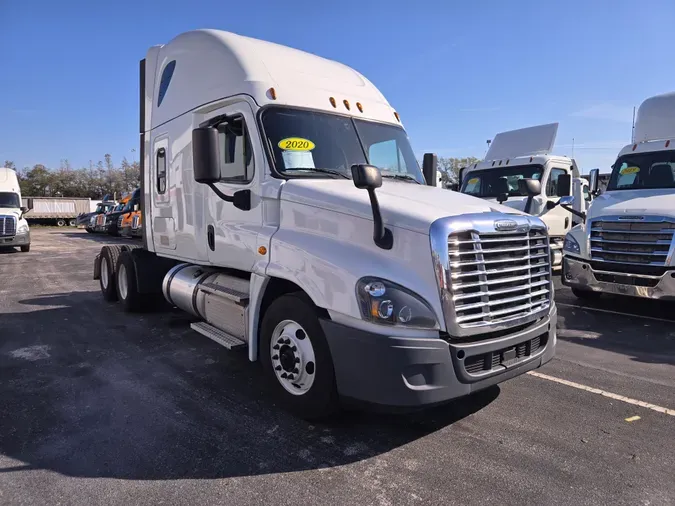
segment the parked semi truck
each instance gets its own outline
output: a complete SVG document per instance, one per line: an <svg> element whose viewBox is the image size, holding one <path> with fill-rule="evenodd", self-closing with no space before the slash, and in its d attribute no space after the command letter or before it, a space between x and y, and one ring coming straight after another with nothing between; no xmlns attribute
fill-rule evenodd
<svg viewBox="0 0 675 506"><path fill-rule="evenodd" d="M0 248L10 247L8 248L19 247L22 252L29 252L31 242L29 226L25 218L25 213L29 210L22 205L21 192L17 175L14 169L6 168L0 168Z"/></svg>
<svg viewBox="0 0 675 506"><path fill-rule="evenodd" d="M47 197L23 197L22 202L23 206L30 210L24 216L29 222L33 222L47 224L52 224L61 227L69 225L74 227L77 223L78 215L90 212L90 207L91 199L87 198Z"/></svg>
<svg viewBox="0 0 675 506"><path fill-rule="evenodd" d="M494 137L484 160L462 169L459 176L461 183L460 192L496 202L541 218L548 228L553 271L561 271L564 237L574 224L579 222L591 199L588 182L581 177L576 161L570 157L551 154L558 130L558 122L499 133ZM567 204L560 205L562 197L567 197ZM573 202L571 209L566 205Z"/></svg>
<svg viewBox="0 0 675 506"><path fill-rule="evenodd" d="M636 118L633 142L622 149L613 165L606 191L602 192L598 189L599 170L595 169L590 173L590 190L598 196L593 200L584 223L573 228L565 239L564 252L563 283L571 287L576 296L583 299L596 298L603 293L608 293L655 299L675 299L675 92L647 98L639 107Z"/></svg>
<svg viewBox="0 0 675 506"><path fill-rule="evenodd" d="M556 320L546 226L540 219L497 204L436 188L435 155L427 154L420 169L399 116L375 86L362 75L345 65L291 48L222 31L198 30L181 34L167 44L150 48L140 66L141 207L144 222L142 246L104 246L94 261L94 273L106 300L118 300L126 310L137 311L159 296L195 317L191 328L228 348L245 347L250 361L260 361L279 401L305 418L325 417L350 400L406 409L444 402L485 388L541 366L553 357L556 344Z"/></svg>

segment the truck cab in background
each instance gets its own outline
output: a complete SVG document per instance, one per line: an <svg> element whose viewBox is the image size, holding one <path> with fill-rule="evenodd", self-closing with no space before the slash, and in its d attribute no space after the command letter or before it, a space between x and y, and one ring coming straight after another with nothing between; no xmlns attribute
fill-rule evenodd
<svg viewBox="0 0 675 506"><path fill-rule="evenodd" d="M555 272L562 269L562 251L565 234L576 224L580 222L591 198L588 182L581 178L577 164L573 158L550 154L557 134L558 122L499 133L492 142L484 160L460 170L460 192L482 198L541 218L548 228L551 249L552 267ZM530 180L530 184L524 185L525 180Z"/></svg>
<svg viewBox="0 0 675 506"><path fill-rule="evenodd" d="M17 175L14 169L4 168L0 168L0 248L11 247L20 247L22 252L29 252L31 243L29 226L24 216L28 209L27 207L22 207L22 203L21 192Z"/></svg>
<svg viewBox="0 0 675 506"><path fill-rule="evenodd" d="M556 309L553 297L546 226L539 218L476 198L437 188L435 155L426 154L421 171L398 114L369 79L345 65L288 47L217 30L197 30L181 34L167 44L150 48L140 66L141 201L143 246L103 246L93 265L105 300L118 300L127 311L142 311L154 298L161 298L195 317L190 328L227 348L246 348L249 360L260 360L276 400L304 418L326 417L344 402L365 403L410 410L464 396L541 366L553 357L556 344ZM523 256L514 260L502 249L514 244L523 248Z"/></svg>
<svg viewBox="0 0 675 506"><path fill-rule="evenodd" d="M597 298L603 293L607 293L654 299L675 300L675 92L647 98L639 107L636 118L633 142L622 149L615 162L605 192L598 189L599 170L595 169L590 174L590 190L596 195L589 209L584 223L573 228L566 237L564 247L563 283L571 288L578 298Z"/></svg>

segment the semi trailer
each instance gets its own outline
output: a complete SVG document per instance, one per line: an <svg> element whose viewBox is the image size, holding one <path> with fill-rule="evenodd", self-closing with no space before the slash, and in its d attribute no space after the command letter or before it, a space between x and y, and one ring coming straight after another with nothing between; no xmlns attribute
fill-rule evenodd
<svg viewBox="0 0 675 506"><path fill-rule="evenodd" d="M605 192L599 189L599 169L593 169L590 174L590 190L596 196L591 204L584 222L574 228L567 234L564 245L563 283L571 287L574 294L581 299L597 298L605 293L653 299L675 300L675 92L649 97L638 108L635 124L633 142L622 149L612 167L612 171Z"/></svg>
<svg viewBox="0 0 675 506"><path fill-rule="evenodd" d="M30 210L25 214L25 218L30 222L54 225L61 227L77 225L77 218L84 213L90 212L91 198L51 197L22 197L23 206Z"/></svg>
<svg viewBox="0 0 675 506"><path fill-rule="evenodd" d="M551 153L557 136L558 123L552 123L498 133L494 138L484 160L464 168L460 172L461 192L505 205L539 217L548 226L553 272L561 273L564 237L574 224L579 223L591 199L588 181L582 178L575 159ZM566 205L570 203L574 206L570 209Z"/></svg>
<svg viewBox="0 0 675 506"><path fill-rule="evenodd" d="M192 329L229 349L244 348L250 361L259 361L275 395L289 410L308 419L325 417L346 403L365 403L390 409L416 409L470 394L541 366L553 357L556 345L556 318L546 225L538 218L498 204L436 188L436 155L426 154L421 171L398 113L366 77L345 65L295 49L222 31L198 30L183 33L166 44L150 48L140 64L140 113L142 246L103 246L93 265L104 299L119 302L126 311L140 311L161 298L193 316Z"/></svg>

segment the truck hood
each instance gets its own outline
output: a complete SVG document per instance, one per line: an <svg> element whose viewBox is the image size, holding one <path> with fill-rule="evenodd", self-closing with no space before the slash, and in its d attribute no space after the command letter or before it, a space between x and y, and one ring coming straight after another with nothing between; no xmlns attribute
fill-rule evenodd
<svg viewBox="0 0 675 506"><path fill-rule="evenodd" d="M422 233L428 234L431 223L440 218L471 213L499 212L522 215L520 211L468 195L444 189L402 181L384 180L382 186L375 191L379 202L383 219L386 224ZM281 200L302 204L366 219L372 220L372 213L368 191L356 188L351 180L317 179L295 179L286 181L281 190Z"/></svg>
<svg viewBox="0 0 675 506"><path fill-rule="evenodd" d="M519 211L523 211L526 205L527 197L509 197L503 204L503 206ZM484 198L483 200L490 202L494 204L498 204L497 198Z"/></svg>
<svg viewBox="0 0 675 506"><path fill-rule="evenodd" d="M0 207L0 215L14 215L18 220L21 214L21 210L16 208L8 208Z"/></svg>
<svg viewBox="0 0 675 506"><path fill-rule="evenodd" d="M590 207L588 214L589 219L605 216L627 215L625 214L672 216L675 212L675 192L671 189L665 189L661 190L623 190L606 192L594 199Z"/></svg>

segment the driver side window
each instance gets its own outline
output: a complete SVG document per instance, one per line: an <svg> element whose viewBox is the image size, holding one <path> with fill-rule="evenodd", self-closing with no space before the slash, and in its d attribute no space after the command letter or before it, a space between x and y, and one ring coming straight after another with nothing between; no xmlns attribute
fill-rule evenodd
<svg viewBox="0 0 675 506"><path fill-rule="evenodd" d="M562 175L567 173L564 169L553 168L550 173L549 180L546 187L546 195L549 197L561 197L567 195L558 195L558 178Z"/></svg>

